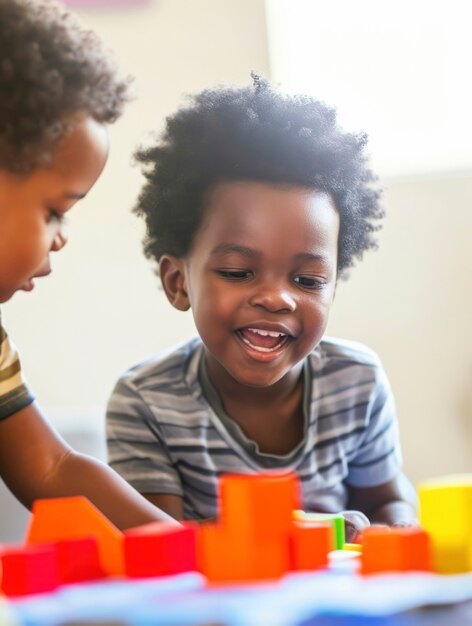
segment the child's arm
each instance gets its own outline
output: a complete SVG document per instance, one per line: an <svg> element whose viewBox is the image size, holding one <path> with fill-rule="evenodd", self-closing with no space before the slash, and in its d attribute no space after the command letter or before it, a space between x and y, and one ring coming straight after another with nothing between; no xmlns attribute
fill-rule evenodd
<svg viewBox="0 0 472 626"><path fill-rule="evenodd" d="M362 512L367 516L372 524L385 524L391 526L409 526L418 524L415 495L413 490L401 475L389 481L373 487L355 487L349 486L349 494L348 507Z"/></svg>
<svg viewBox="0 0 472 626"><path fill-rule="evenodd" d="M170 494L157 494L143 493L143 496L151 503L177 520L184 520L183 499L181 496Z"/></svg>
<svg viewBox="0 0 472 626"><path fill-rule="evenodd" d="M31 508L33 501L41 498L80 495L85 496L98 508L120 529L124 529L158 520L176 522L171 517L151 504L105 464L93 458L73 451L47 422L35 403L0 421L0 475L11 491L26 507Z"/></svg>
<svg viewBox="0 0 472 626"><path fill-rule="evenodd" d="M356 536L365 528L371 524L378 524L392 526L414 526L418 524L417 513L417 498L413 488L404 476L401 474L394 479L374 487L355 487L348 485L349 500L348 505L349 510L342 511L345 521L346 542L355 541Z"/></svg>

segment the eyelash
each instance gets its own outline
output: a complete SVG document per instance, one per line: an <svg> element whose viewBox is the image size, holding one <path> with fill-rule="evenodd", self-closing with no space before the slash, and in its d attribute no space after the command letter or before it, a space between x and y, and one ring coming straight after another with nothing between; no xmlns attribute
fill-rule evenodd
<svg viewBox="0 0 472 626"><path fill-rule="evenodd" d="M312 290L322 290L326 283L322 280L316 278L305 276L298 276L293 280L302 287ZM311 281L312 284L303 284L302 282L298 283L296 279Z"/></svg>
<svg viewBox="0 0 472 626"><path fill-rule="evenodd" d="M53 221L58 221L59 223L63 223L65 218L63 213L55 209L51 208L48 209L49 213L48 222L49 223Z"/></svg>
<svg viewBox="0 0 472 626"><path fill-rule="evenodd" d="M312 290L320 290L324 288L326 284L326 282L322 280L306 276L296 276L293 281L299 286L305 289ZM253 272L246 270L217 270L217 274L223 278L230 281L241 281L246 280L253 276ZM311 281L311 284L303 284L303 280Z"/></svg>
<svg viewBox="0 0 472 626"><path fill-rule="evenodd" d="M217 273L222 277L229 280L244 280L252 276L252 272L245 270L218 270Z"/></svg>

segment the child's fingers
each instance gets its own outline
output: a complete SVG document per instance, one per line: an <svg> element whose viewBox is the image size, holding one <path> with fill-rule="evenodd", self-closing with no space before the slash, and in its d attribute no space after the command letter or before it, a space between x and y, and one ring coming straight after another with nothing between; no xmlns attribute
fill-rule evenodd
<svg viewBox="0 0 472 626"><path fill-rule="evenodd" d="M341 513L343 515L345 522L345 539L346 543L351 543L355 542L357 536L362 530L371 525L368 519L361 511L348 510Z"/></svg>

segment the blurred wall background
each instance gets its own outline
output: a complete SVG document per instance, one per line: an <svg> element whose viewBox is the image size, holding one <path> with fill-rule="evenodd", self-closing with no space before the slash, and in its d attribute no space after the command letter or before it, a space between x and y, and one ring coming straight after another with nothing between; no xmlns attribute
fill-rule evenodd
<svg viewBox="0 0 472 626"><path fill-rule="evenodd" d="M271 77L289 92L306 92L337 107L340 123L349 131L368 131L368 150L374 171L379 175L387 215L379 239L379 250L370 253L353 269L348 282L339 282L328 333L363 341L378 352L387 370L397 401L406 471L414 482L442 474L472 471L472 245L472 87L468 78L472 41L467 31L469 6L465 0L398 0L391 4L370 0L330 0L329 4L314 0L273 0L266 1Z"/></svg>
<svg viewBox="0 0 472 626"><path fill-rule="evenodd" d="M116 8L85 7L77 9L87 24L101 34L125 70L135 76L136 99L111 129L111 156L104 173L88 197L69 214L70 242L53 263L53 277L38 282L32 294L20 293L2 308L3 322L19 348L27 377L47 415L72 444L103 458L104 412L107 399L118 376L132 364L195 333L191 315L177 312L168 305L150 265L141 253L142 225L130 211L141 185L140 171L131 165L134 148L149 141L150 131L160 132L166 116L184 101L185 94L222 83L249 84L251 69L269 77L276 74L270 55L267 6L263 0L146 0ZM398 407L406 469L413 482L446 473L471 471L472 445L472 294L472 162L469 167L444 171L381 172L387 214L378 252L370 253L339 286L328 333L365 342L380 354L392 384ZM27 520L24 509L3 494L0 540L21 537Z"/></svg>

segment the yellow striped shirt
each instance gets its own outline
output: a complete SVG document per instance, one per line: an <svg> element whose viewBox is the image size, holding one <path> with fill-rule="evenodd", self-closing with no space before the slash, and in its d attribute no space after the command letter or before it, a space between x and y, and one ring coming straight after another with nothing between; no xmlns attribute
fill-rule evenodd
<svg viewBox="0 0 472 626"><path fill-rule="evenodd" d="M1 317L0 320L0 419L10 416L31 403L34 399L23 378L21 368L19 356L17 351L1 324Z"/></svg>

